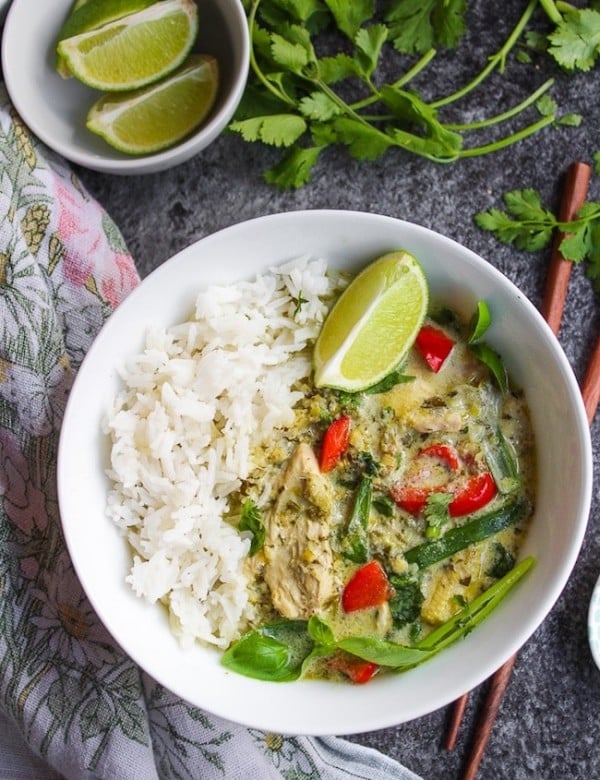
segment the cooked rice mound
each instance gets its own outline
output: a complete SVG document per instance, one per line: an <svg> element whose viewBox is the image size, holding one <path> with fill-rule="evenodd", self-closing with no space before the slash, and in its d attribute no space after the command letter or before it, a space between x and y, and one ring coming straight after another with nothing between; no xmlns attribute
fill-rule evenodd
<svg viewBox="0 0 600 780"><path fill-rule="evenodd" d="M231 495L253 469L252 451L280 428L293 423L293 407L302 394L293 387L311 372L309 344L316 340L335 283L327 276L324 261L302 259L286 264L252 280L229 286L211 286L198 295L193 318L165 330L156 328L149 330L143 352L129 360L122 373L125 388L116 399L105 425L112 441L108 514L123 531L133 550L133 563L127 580L138 596L167 605L171 627L185 646L199 640L225 648L237 636L248 605L246 582L242 569L250 542L225 520Z"/></svg>

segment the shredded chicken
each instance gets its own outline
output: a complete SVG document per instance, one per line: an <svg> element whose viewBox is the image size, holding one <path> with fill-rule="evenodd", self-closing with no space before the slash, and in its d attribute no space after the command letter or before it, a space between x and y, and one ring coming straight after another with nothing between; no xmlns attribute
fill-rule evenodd
<svg viewBox="0 0 600 780"><path fill-rule="evenodd" d="M331 515L333 508L333 490L328 480L320 471L314 452L308 444L300 443L294 452L284 474L282 489L268 521L265 548L266 564L264 578L270 589L274 606L282 616L292 619L307 619L334 594L333 555L330 543Z"/></svg>

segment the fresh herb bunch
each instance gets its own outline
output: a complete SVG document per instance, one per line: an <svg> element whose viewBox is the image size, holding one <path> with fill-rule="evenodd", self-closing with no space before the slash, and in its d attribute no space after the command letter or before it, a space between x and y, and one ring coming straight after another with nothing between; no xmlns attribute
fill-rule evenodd
<svg viewBox="0 0 600 780"><path fill-rule="evenodd" d="M495 208L475 214L475 222L482 229L490 232L501 242L529 252L537 252L549 246L556 230L563 234L559 248L563 258L576 263L586 262L586 272L593 284L596 291L600 293L600 202L586 201L578 211L572 221L561 221L551 210L544 206L540 193L531 187L507 192L502 197L505 206L505 210ZM596 174L600 175L600 151L594 155Z"/></svg>
<svg viewBox="0 0 600 780"><path fill-rule="evenodd" d="M533 134L556 121L576 125L578 117L569 116L557 121L557 106L547 93L554 81L548 79L523 101L502 113L473 123L444 122L440 111L474 91L496 70L503 72L509 54L521 40L541 0L528 0L521 16L502 47L487 59L484 69L457 91L428 102L410 84L436 57L436 47L456 48L465 31L466 0L391 0L378 4L373 0L244 0L251 36L251 73L246 91L231 128L249 142L260 142L287 150L282 159L264 174L267 181L281 187L300 187L307 183L323 151L333 145L341 145L357 160L373 160L396 147L436 162L446 163L499 150ZM491 128L537 107L537 119L488 143L470 145L471 133ZM383 84L380 65L390 47L411 65L392 80ZM554 38L543 47L568 64L588 62L581 56L566 56L567 47ZM566 25L574 16L548 0L542 5L554 24ZM593 19L600 14L590 9ZM559 27L551 34L558 37Z"/></svg>

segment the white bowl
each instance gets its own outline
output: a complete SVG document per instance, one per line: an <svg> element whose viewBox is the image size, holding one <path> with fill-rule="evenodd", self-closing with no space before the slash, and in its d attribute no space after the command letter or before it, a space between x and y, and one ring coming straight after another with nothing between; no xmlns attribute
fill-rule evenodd
<svg viewBox="0 0 600 780"><path fill-rule="evenodd" d="M67 407L60 444L58 465L59 497L64 532L78 575L100 618L125 651L154 678L185 699L213 713L258 728L293 734L348 734L388 727L434 711L482 682L519 649L541 623L561 593L577 557L586 527L591 495L592 460L589 430L577 383L562 348L534 306L509 280L473 252L428 229L387 217L348 211L299 211L255 219L220 231L185 249L147 277L111 317L95 341L78 374ZM193 307L196 291L209 283L225 283L248 277L282 261L306 254L326 258L332 266L355 271L371 260L393 248L406 248L423 263L433 296L468 316L478 299L487 299L495 318L489 340L503 356L512 375L524 388L531 409L539 457L539 491L534 520L522 553L535 555L538 564L489 618L465 638L425 664L404 674L382 676L362 687L319 681L268 683L242 677L221 667L218 652L199 647L184 652L170 633L162 610L135 597L124 581L131 562L125 544L104 513L108 487L104 472L109 444L101 432L101 420L119 387L117 367L142 348L145 331L150 323L167 326L181 321Z"/></svg>
<svg viewBox="0 0 600 780"><path fill-rule="evenodd" d="M2 43L2 66L6 88L15 107L23 120L37 137L68 160L94 170L116 174L141 174L161 171L186 161L213 142L230 121L243 94L249 67L249 35L245 13L239 0L198 0L200 26L196 50L216 56L220 67L220 85L216 103L204 124L189 137L170 149L143 156L129 156L113 149L101 138L86 129L85 120L88 109L100 93L87 87L74 79L62 79L55 69L55 43L58 32L72 4L72 0L53 0L47 3L36 0L13 0L5 22Z"/></svg>

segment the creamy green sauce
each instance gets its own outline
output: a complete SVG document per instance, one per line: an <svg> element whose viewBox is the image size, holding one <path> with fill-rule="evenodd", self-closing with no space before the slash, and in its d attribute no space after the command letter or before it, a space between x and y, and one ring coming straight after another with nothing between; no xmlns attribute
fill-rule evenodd
<svg viewBox="0 0 600 780"><path fill-rule="evenodd" d="M402 370L413 379L382 393L348 395L305 385L303 400L296 406L294 423L255 454L257 467L239 494L239 507L249 497L258 507L265 524L265 546L248 560L247 571L250 583L250 608L248 628L283 619L308 619L313 613L323 617L333 629L337 639L349 636L375 636L410 645L447 620L488 587L507 569L518 555L533 509L535 493L535 454L532 430L525 398L517 388L501 393L488 370L468 348L463 327L456 322L439 326L457 342L441 370L435 374L413 347ZM425 512L408 512L390 498L398 486L414 485L435 493L457 493L470 477L490 470L490 457L497 453L501 440L518 468L517 478L498 479L497 493L488 504L467 516L447 517L438 533L444 534L482 514L491 513L517 494L530 508L518 523L447 558L422 569L406 561L405 552L431 539L432 532ZM345 613L341 606L341 595L348 580L362 564L347 557L348 527L359 485L366 473L371 480L372 502L364 534L369 560L378 560L394 582L411 581L422 593L418 614L406 622L396 616L393 600L371 608ZM308 450L318 457L327 426L341 414L351 417L350 442L337 467L327 474L315 473ZM422 456L423 449L433 445L446 447L458 455L459 465L452 469L443 458ZM340 673L325 662L316 662L310 672L316 676L338 677ZM295 463L299 445L304 445L305 463Z"/></svg>

